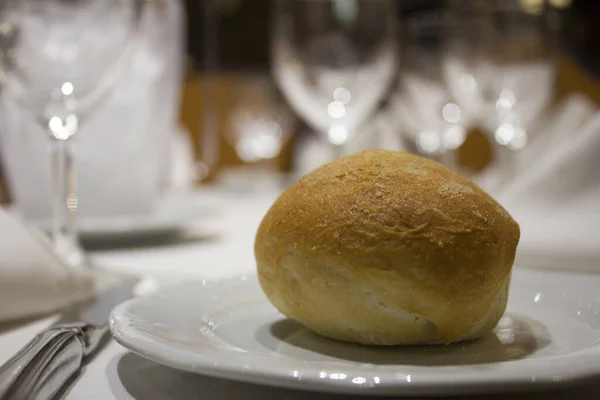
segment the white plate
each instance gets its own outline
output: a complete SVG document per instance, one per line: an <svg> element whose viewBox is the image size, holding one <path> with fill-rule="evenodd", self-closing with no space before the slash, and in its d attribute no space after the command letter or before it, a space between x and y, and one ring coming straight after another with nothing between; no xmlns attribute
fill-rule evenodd
<svg viewBox="0 0 600 400"><path fill-rule="evenodd" d="M99 217L85 216L78 218L78 231L82 239L87 240L115 239L126 237L137 237L153 235L165 235L177 233L199 218L209 213L206 207L195 202L193 198L184 196L178 197L173 196L164 198L158 201L152 213L148 214ZM51 229L51 221L47 219L29 221L48 233Z"/></svg>
<svg viewBox="0 0 600 400"><path fill-rule="evenodd" d="M444 395L540 389L568 385L600 374L600 276L518 269L514 273L508 310L494 333L480 340L446 346L430 346L378 348L347 344L319 337L279 314L265 298L254 276L214 282L191 282L165 289L143 298L135 299L121 305L112 312L110 323L111 332L119 343L144 357L175 368L212 376L281 387L353 394L388 395Z"/></svg>

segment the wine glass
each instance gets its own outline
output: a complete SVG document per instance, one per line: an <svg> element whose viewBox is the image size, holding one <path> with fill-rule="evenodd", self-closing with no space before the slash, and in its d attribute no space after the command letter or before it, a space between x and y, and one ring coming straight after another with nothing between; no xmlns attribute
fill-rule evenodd
<svg viewBox="0 0 600 400"><path fill-rule="evenodd" d="M491 1L451 2L446 35L448 50L448 56L444 64L448 83L463 107L479 114L479 123L489 135L491 142L495 144L495 161L498 166L502 181L506 182L514 176L514 153L524 148L534 137L532 128L544 110L552 101L556 70L555 59L556 41L543 16L543 8L532 10L522 7L522 2L514 0Z"/></svg>
<svg viewBox="0 0 600 400"><path fill-rule="evenodd" d="M49 138L51 155L52 197L52 237L55 251L68 265L77 266L84 264L83 255L78 243L75 215L77 207L72 142L80 127L108 93L137 43L137 34L143 6L143 0L6 0L0 6L0 57L3 95L12 97L17 103L31 114L32 118L46 130Z"/></svg>
<svg viewBox="0 0 600 400"><path fill-rule="evenodd" d="M403 22L401 49L403 63L399 84L390 97L387 114L393 119L395 125L401 128L403 134L417 153L424 156L437 159L453 169L457 169L456 151L464 141L472 116L459 105L446 83L443 66L444 54L444 14L441 10L413 12L407 15Z"/></svg>
<svg viewBox="0 0 600 400"><path fill-rule="evenodd" d="M229 105L224 130L224 137L234 149L238 157L245 164L238 166L229 166L220 170L220 180L226 185L237 191L249 193L258 193L271 190L278 190L285 182L285 175L280 172L280 154L293 135L296 121L296 117L285 102L283 102L277 91L271 76L262 74L246 74L233 79L228 89L229 99Z"/></svg>
<svg viewBox="0 0 600 400"><path fill-rule="evenodd" d="M232 105L229 113L227 126L224 134L225 138L234 148L239 158L247 164L256 164L261 163L268 167L276 169L272 164L276 163L276 159L283 147L291 138L294 121L294 117L286 104L281 102L274 89L272 81L268 76L258 75L247 75L236 80L232 95Z"/></svg>
<svg viewBox="0 0 600 400"><path fill-rule="evenodd" d="M355 136L361 126L372 116L389 87L396 70L395 21L394 2L383 0L280 0L275 3L272 37L272 63L275 80L290 105L307 123L331 145L335 158L342 155L342 146Z"/></svg>

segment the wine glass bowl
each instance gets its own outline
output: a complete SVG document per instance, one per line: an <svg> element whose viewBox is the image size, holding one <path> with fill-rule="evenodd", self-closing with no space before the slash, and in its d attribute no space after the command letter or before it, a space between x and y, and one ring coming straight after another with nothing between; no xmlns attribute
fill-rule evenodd
<svg viewBox="0 0 600 400"><path fill-rule="evenodd" d="M11 96L38 118L45 119L44 124L58 114L76 110L80 118L93 108L103 95L107 93L111 83L122 67L128 53L134 45L134 40L141 13L141 3L136 0L54 0L50 1L34 0L12 0L4 3L0 11L0 36L2 67L4 86Z"/></svg>
<svg viewBox="0 0 600 400"><path fill-rule="evenodd" d="M515 1L508 0L503 2L495 1L470 4L456 2L450 13L447 36L449 50L448 77L456 82L460 76L469 76L472 90L469 107L477 105L480 124L490 135L497 148L502 147L512 150L519 150L527 144L532 123L551 102L555 76L555 39L542 14L533 14L524 9ZM460 98L468 101L468 95Z"/></svg>
<svg viewBox="0 0 600 400"><path fill-rule="evenodd" d="M406 15L402 25L400 47L403 61L399 81L388 102L389 113L412 148L421 155L441 161L456 170L455 154L466 138L466 131L472 119L471 115L459 105L445 79L444 58L445 53L444 44L444 13L439 11L419 11Z"/></svg>
<svg viewBox="0 0 600 400"><path fill-rule="evenodd" d="M382 0L322 1L300 0L281 0L276 3L273 23L272 40L273 74L284 96L298 115L302 118L324 139L330 143L339 157L337 149L355 136L359 127L371 117L388 89L395 72L396 62L394 2Z"/></svg>
<svg viewBox="0 0 600 400"><path fill-rule="evenodd" d="M286 104L281 103L270 77L261 75L248 75L235 82L232 89L232 103L224 135L226 140L233 146L238 157L247 164L274 164L283 147L291 138L293 130L294 118Z"/></svg>
<svg viewBox="0 0 600 400"><path fill-rule="evenodd" d="M475 116L473 124L487 134L493 149L491 168L485 174L486 185L497 189L511 180L517 173L516 153L542 137L534 127L553 99L555 73L556 39L545 18L542 7L534 12L523 7L522 2L515 0L463 1L449 0L445 36L446 48L445 75L448 86L462 109Z"/></svg>

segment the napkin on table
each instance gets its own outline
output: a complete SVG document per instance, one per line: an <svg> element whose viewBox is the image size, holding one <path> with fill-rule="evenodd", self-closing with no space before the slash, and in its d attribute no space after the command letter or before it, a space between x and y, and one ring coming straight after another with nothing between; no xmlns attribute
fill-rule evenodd
<svg viewBox="0 0 600 400"><path fill-rule="evenodd" d="M493 194L507 209L521 226L521 239L517 253L517 264L540 267L582 270L600 273L600 173L600 112L596 112L593 116L583 123L580 128L563 132L563 137L555 140L542 152L538 151L528 167L521 170L518 175L501 190Z"/></svg>
<svg viewBox="0 0 600 400"><path fill-rule="evenodd" d="M56 311L72 303L93 295L95 283L91 270L80 269L76 270L63 264L53 253L48 239L39 232L28 227L4 209L0 208L0 323L13 320L23 319Z"/></svg>
<svg viewBox="0 0 600 400"><path fill-rule="evenodd" d="M477 184L484 189L493 194L504 191L506 184L512 185L515 181L509 180L524 175L526 180L531 177L530 169L535 168L548 153L568 145L582 129L584 124L590 120L597 111L597 106L583 94L576 93L567 97L559 103L547 109L544 113L540 114L527 133L527 143L524 148L511 154L511 164L508 171L502 171L502 165L494 165L475 178Z"/></svg>

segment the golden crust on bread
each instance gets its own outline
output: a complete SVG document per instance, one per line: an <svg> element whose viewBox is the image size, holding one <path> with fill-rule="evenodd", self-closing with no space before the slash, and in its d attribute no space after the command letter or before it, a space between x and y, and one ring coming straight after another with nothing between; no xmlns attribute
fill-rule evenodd
<svg viewBox="0 0 600 400"><path fill-rule="evenodd" d="M264 218L256 236L255 253L261 286L269 299L281 312L323 335L343 340L368 344L386 344L450 342L481 336L493 329L505 309L511 269L520 235L518 225L500 205L480 188L436 162L406 153L377 150L368 150L326 164L296 182L278 198Z"/></svg>

